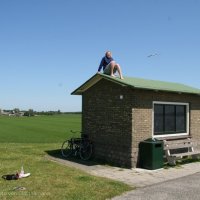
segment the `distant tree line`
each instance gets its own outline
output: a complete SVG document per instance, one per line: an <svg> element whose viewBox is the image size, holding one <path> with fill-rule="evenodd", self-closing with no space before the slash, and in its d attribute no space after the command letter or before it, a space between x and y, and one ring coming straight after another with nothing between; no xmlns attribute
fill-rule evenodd
<svg viewBox="0 0 200 200"><path fill-rule="evenodd" d="M0 109L0 114L8 115L11 116L9 115L21 116L25 116L30 117L38 115L53 115L68 114L81 114L81 112L61 112L60 110L54 111L34 111L33 109L25 110L21 110L21 112L19 108L15 108L12 110L4 110Z"/></svg>

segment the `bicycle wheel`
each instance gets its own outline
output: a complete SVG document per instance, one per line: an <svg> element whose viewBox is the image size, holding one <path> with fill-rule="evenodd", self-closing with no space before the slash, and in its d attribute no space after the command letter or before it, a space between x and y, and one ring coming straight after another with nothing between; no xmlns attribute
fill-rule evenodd
<svg viewBox="0 0 200 200"><path fill-rule="evenodd" d="M91 158L93 150L92 148L92 144L89 142L85 142L87 143L83 143L80 147L80 158L83 160L89 160Z"/></svg>
<svg viewBox="0 0 200 200"><path fill-rule="evenodd" d="M69 157L73 152L73 146L71 141L69 140L67 140L63 142L61 149L62 156L67 157Z"/></svg>

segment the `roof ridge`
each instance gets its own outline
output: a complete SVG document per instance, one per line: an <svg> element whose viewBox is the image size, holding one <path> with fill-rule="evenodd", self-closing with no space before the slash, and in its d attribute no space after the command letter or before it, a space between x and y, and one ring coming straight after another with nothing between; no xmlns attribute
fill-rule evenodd
<svg viewBox="0 0 200 200"><path fill-rule="evenodd" d="M186 84L184 83L182 83L170 81L157 80L153 79L147 79L139 77L133 77L127 76L123 76L125 81L127 79L132 79L132 80L134 79L146 81L157 82L171 84L176 84L182 86L190 87L194 89L196 89L200 91L200 89ZM117 80L114 76L114 78L108 75L104 74L99 74L105 76L109 78L110 77L111 79L115 79L115 80L123 82L123 80L117 77Z"/></svg>
<svg viewBox="0 0 200 200"><path fill-rule="evenodd" d="M170 81L161 80L149 79L138 77L123 76L126 80L126 78L131 79L135 79L149 81L161 82L166 83L171 83L183 85L188 86L188 85L182 83ZM114 78L108 75L104 74L99 74L101 75L112 78L114 79L115 77ZM117 77L119 81L120 80L123 81L123 80Z"/></svg>

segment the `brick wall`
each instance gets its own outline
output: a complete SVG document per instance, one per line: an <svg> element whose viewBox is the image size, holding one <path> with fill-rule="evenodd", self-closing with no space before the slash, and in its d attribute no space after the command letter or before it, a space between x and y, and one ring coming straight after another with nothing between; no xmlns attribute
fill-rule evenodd
<svg viewBox="0 0 200 200"><path fill-rule="evenodd" d="M132 140L133 145L132 152L133 156L132 165L135 166L137 165L138 157L138 146L140 141L152 137L152 119L152 111L153 101L176 102L178 102L189 103L190 111L190 127L189 131L192 138L198 142L200 147L200 96L189 94L182 94L166 92L160 92L144 90L132 90L132 99L136 99L134 102L132 116L132 121L133 121L132 125L133 135Z"/></svg>
<svg viewBox="0 0 200 200"><path fill-rule="evenodd" d="M138 147L140 142L148 138L152 138L152 109L153 101L185 102L190 104L190 135L200 143L200 96L163 92L159 92L147 90L135 90L128 87L123 87L121 86L106 80L102 80L90 88L83 94L82 109L83 113L82 122L82 130L87 133L94 143L95 151L95 157L116 165L128 167L136 167L138 160ZM123 99L120 99L120 95L123 95Z"/></svg>
<svg viewBox="0 0 200 200"><path fill-rule="evenodd" d="M84 132L88 133L94 144L95 150L95 157L117 165L131 167L132 137L132 103L130 98L127 94L131 92L130 89L122 87L111 82L106 80L101 80L96 84L92 87L87 90L83 95L83 101L82 107L83 115L82 128ZM120 95L123 95L124 99L120 99Z"/></svg>

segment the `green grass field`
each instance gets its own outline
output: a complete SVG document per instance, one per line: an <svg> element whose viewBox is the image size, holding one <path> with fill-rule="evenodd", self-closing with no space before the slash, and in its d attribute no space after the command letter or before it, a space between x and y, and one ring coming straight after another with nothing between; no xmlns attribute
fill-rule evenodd
<svg viewBox="0 0 200 200"><path fill-rule="evenodd" d="M48 116L26 117L4 117L0 116L0 143L4 142L25 143L54 143L61 142L68 137L74 136L70 132L70 130L79 131L81 130L81 115L77 114L71 114L69 115L62 115Z"/></svg>
<svg viewBox="0 0 200 200"><path fill-rule="evenodd" d="M0 181L0 199L3 200L11 199L22 200L32 199L73 200L82 200L94 199L101 200L113 197L131 189L130 187L122 183L103 178L95 177L81 171L58 164L50 161L45 158L48 151L53 151L59 149L63 140L72 136L79 136L77 135L71 135L70 130L80 131L81 127L81 115L74 115L42 116L28 118L24 117L19 118L11 117L0 117L0 175L15 173L23 165L26 172L30 172L31 176L30 177L14 181L6 181L1 178ZM26 187L27 190L23 191L16 191L12 189L19 186Z"/></svg>

